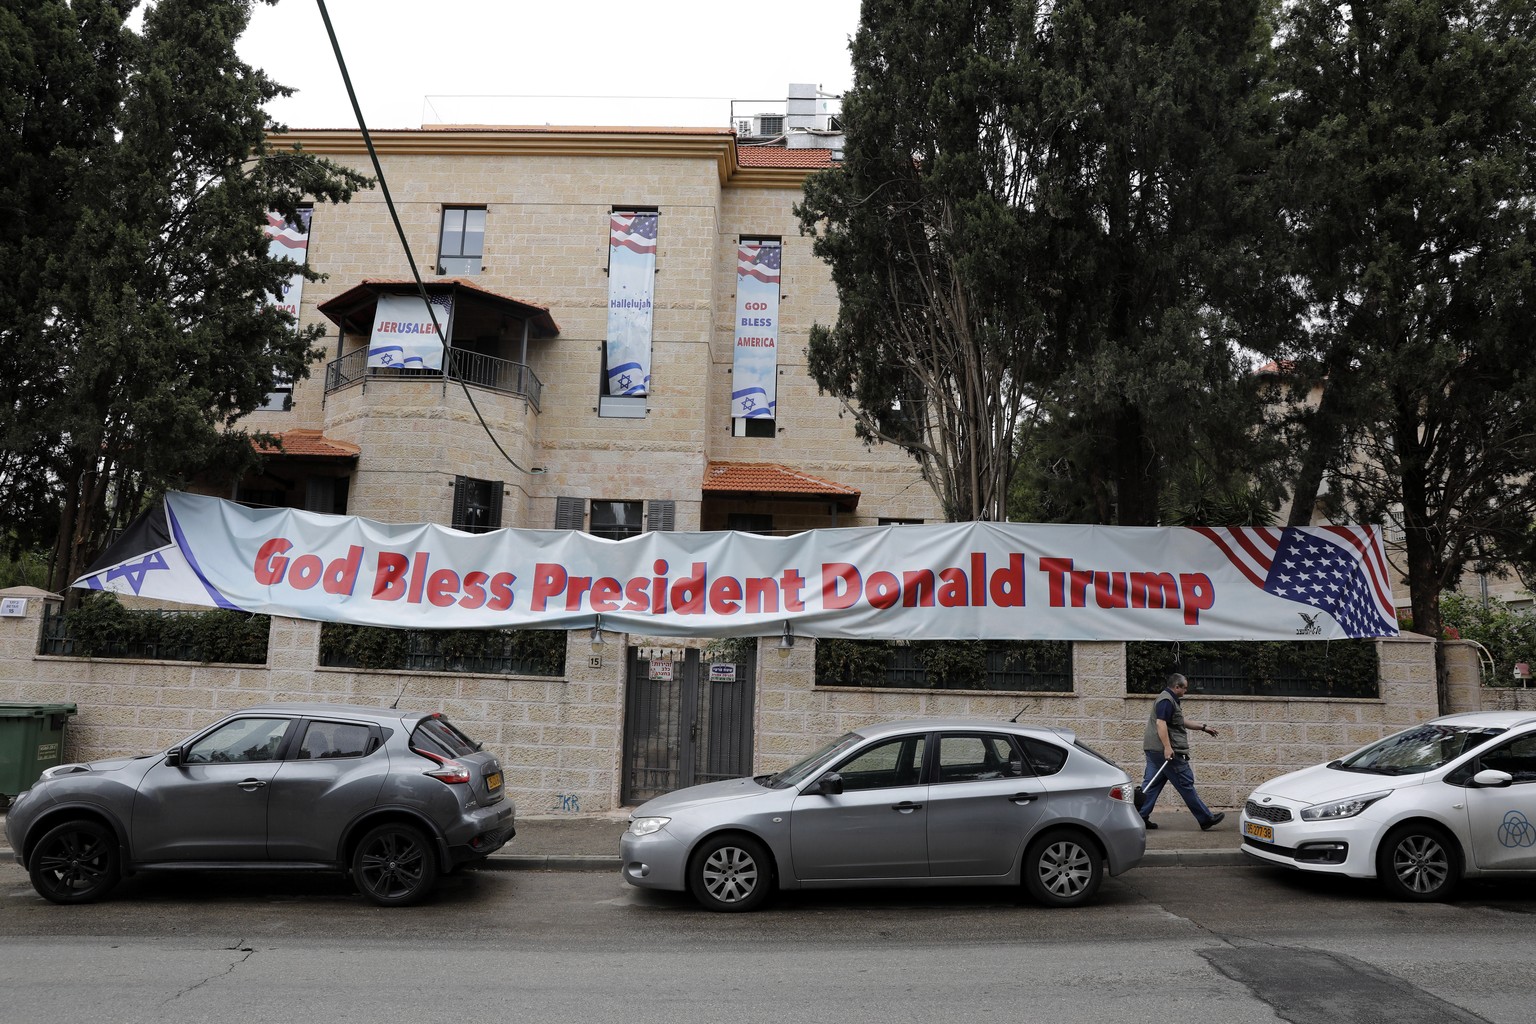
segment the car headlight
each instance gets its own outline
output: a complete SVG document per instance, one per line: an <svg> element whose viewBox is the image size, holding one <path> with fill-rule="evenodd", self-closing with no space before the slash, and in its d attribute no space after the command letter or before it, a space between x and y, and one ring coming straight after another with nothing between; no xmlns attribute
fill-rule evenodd
<svg viewBox="0 0 1536 1024"><path fill-rule="evenodd" d="M639 836L648 835L658 831L670 821L670 817L640 817L631 819L628 830L632 835Z"/></svg>
<svg viewBox="0 0 1536 1024"><path fill-rule="evenodd" d="M1308 821L1341 819L1356 816L1376 802L1390 794L1386 791L1313 805L1301 810L1300 817Z"/></svg>

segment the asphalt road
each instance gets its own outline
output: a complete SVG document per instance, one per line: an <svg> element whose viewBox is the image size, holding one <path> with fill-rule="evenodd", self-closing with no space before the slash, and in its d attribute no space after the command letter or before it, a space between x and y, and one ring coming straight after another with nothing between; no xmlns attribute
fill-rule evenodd
<svg viewBox="0 0 1536 1024"><path fill-rule="evenodd" d="M686 897L635 891L607 872L476 871L450 877L427 906L385 911L366 905L339 879L300 876L153 878L131 880L106 904L61 909L36 898L18 866L0 865L0 1022L296 1022L465 1021L574 1022L873 1022L996 1021L1352 1024L1485 1021L1527 1024L1536 1016L1536 884L1468 888L1450 905L1408 905L1385 900L1370 885L1295 876L1261 868L1142 868L1107 882L1097 905L1070 911L1046 911L994 890L789 893L762 914L720 915L699 911Z"/></svg>

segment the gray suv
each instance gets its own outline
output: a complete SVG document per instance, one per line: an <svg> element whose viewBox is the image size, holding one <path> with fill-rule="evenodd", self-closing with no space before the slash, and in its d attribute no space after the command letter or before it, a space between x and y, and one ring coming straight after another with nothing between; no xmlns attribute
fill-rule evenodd
<svg viewBox="0 0 1536 1024"><path fill-rule="evenodd" d="M124 874L149 871L302 869L347 872L362 895L379 906L409 905L428 895L440 874L488 856L515 835L515 805L505 797L499 761L439 714L320 704L277 704L241 709L168 750L155 754L49 768L31 789L15 798L5 821L11 848L41 896L56 903L83 903L103 898Z"/></svg>

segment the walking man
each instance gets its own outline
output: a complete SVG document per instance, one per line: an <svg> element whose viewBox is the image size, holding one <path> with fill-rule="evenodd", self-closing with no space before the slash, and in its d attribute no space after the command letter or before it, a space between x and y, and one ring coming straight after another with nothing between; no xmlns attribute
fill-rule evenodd
<svg viewBox="0 0 1536 1024"><path fill-rule="evenodd" d="M1166 687L1154 703L1144 735L1145 768L1142 803L1138 809L1148 829L1158 828L1149 818L1164 785L1171 780L1204 831L1213 828L1225 818L1224 812L1211 812L1196 792L1194 774L1190 763L1188 731L1192 728L1216 737L1218 731L1208 725L1185 722L1180 701L1188 690L1188 680L1181 674L1175 673L1169 676ZM1154 777L1166 764L1166 770L1153 782Z"/></svg>

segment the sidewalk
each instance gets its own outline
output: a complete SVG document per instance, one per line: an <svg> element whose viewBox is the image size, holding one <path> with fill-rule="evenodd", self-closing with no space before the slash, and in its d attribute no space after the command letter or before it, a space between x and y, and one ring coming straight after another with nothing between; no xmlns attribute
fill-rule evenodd
<svg viewBox="0 0 1536 1024"><path fill-rule="evenodd" d="M628 811L594 814L518 816L516 838L488 859L487 866L498 869L533 870L619 871L619 840L627 827ZM1145 867L1235 866L1253 863L1238 850L1237 814L1230 810L1221 825L1210 831L1202 831L1183 807L1157 810L1154 819L1160 827L1148 832L1147 853L1139 865ZM9 862L13 856L3 837L4 814L0 811L0 859Z"/></svg>

